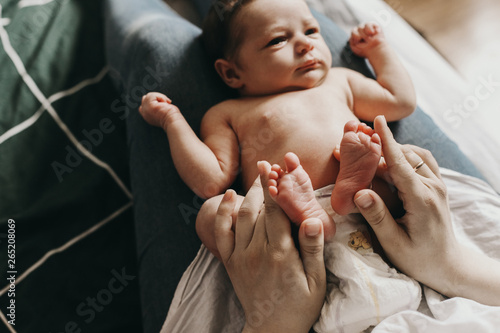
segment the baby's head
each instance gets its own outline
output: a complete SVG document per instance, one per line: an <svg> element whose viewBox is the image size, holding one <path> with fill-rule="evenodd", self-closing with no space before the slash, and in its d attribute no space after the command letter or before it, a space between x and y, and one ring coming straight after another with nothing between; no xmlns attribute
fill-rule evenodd
<svg viewBox="0 0 500 333"><path fill-rule="evenodd" d="M204 24L203 37L207 50L215 62L215 68L227 85L238 90L242 96L258 96L311 88L321 84L325 78L331 65L331 54L320 33L318 23L312 15L304 0L218 0L214 4Z"/></svg>

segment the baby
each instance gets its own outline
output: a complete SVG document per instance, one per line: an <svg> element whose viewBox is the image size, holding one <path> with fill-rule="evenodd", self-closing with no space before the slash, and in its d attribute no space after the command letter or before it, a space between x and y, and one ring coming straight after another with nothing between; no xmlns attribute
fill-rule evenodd
<svg viewBox="0 0 500 333"><path fill-rule="evenodd" d="M377 192L384 192L385 182L374 178L381 154L380 139L369 126L359 123L359 119L372 122L377 115L384 115L388 121L396 121L409 115L415 110L416 100L412 83L406 71L386 41L382 32L376 24L361 25L352 31L349 43L354 54L368 59L376 74L377 80L370 79L354 71L344 68L332 68L331 53L320 33L320 27L304 0L226 0L217 2L218 8L212 9L205 23L203 35L208 50L215 60L215 69L226 84L239 92L239 98L221 102L206 112L201 125L201 140L192 130L178 109L167 96L159 93L150 93L143 98L140 113L149 124L163 128L167 134L173 160L182 179L200 197L209 198L200 211L196 225L198 234L207 248L218 257L212 226L221 197L217 196L230 186L241 171L244 189L248 190L258 175L257 161L265 161L274 164L269 175L269 192L293 222L298 223L310 217L318 217L324 222L325 238L331 239L335 233L335 223L318 202L314 191L335 183L330 199L333 210L342 216L354 210L353 196L358 190L372 186Z"/></svg>

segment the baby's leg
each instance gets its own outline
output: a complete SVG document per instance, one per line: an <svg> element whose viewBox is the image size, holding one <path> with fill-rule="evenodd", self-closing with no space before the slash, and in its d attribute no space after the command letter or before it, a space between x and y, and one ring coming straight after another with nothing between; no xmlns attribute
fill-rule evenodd
<svg viewBox="0 0 500 333"><path fill-rule="evenodd" d="M331 198L332 207L338 214L343 215L348 214L354 211L355 207L353 200L355 193L362 189L369 188L375 175L381 155L381 142L379 137L371 128L364 124L356 121L349 121L344 128L344 135L340 147L340 169Z"/></svg>
<svg viewBox="0 0 500 333"><path fill-rule="evenodd" d="M312 217L318 218L323 222L325 239L331 239L335 233L335 223L326 211L322 207L316 199L310 178L301 165L297 156L293 153L287 153L284 158L286 167L286 171L282 170L279 165L273 165L269 177L269 192L271 196L279 205L293 222L298 225L305 220Z"/></svg>
<svg viewBox="0 0 500 333"><path fill-rule="evenodd" d="M196 231L200 239L207 249L215 256L220 260L221 259L216 245L215 236L215 219L217 211L222 199L223 195L219 195L206 200L202 206L197 216L196 221ZM234 224L236 220L237 213L245 197L238 195L235 209L233 213L233 231L234 229Z"/></svg>

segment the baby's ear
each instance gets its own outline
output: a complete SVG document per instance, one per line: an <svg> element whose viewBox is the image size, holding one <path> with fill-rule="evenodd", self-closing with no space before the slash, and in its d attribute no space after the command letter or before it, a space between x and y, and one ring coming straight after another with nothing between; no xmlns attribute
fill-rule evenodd
<svg viewBox="0 0 500 333"><path fill-rule="evenodd" d="M243 83L240 77L237 73L237 71L233 62L228 61L224 59L217 59L215 62L215 68L217 72L225 83L230 87L234 89L239 89L243 87Z"/></svg>

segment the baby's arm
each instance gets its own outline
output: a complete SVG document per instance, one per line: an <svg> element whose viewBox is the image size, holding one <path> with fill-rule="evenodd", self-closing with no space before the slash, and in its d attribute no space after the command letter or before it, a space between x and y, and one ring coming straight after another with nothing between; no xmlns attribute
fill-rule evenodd
<svg viewBox="0 0 500 333"><path fill-rule="evenodd" d="M383 115L390 121L398 120L410 115L416 108L416 98L414 88L410 77L397 55L387 42L382 31L378 25L371 23L353 29L349 43L352 51L357 55L368 59L376 74L376 81L369 79L358 73L349 71L348 80L353 96L354 112L358 118L365 120L372 121L376 115Z"/></svg>
<svg viewBox="0 0 500 333"><path fill-rule="evenodd" d="M239 153L237 137L225 117L225 113L213 108L209 110L203 119L201 133L203 141L199 139L175 105L171 104L171 100L163 94L157 93L149 93L144 97L139 111L143 117L149 124L163 128L167 134L173 161L176 168L183 181L199 196L203 198L208 198L220 193L229 187L236 177L239 163Z"/></svg>

